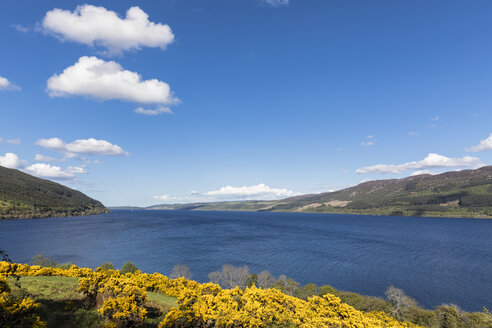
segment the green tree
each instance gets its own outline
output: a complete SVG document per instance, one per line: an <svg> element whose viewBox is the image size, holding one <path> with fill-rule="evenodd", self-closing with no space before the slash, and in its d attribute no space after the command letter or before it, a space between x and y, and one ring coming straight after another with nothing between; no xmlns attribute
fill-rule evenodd
<svg viewBox="0 0 492 328"><path fill-rule="evenodd" d="M131 262L129 261L128 261L124 263L121 268L120 271L121 274L134 273L138 270L137 266Z"/></svg>
<svg viewBox="0 0 492 328"><path fill-rule="evenodd" d="M337 290L333 287L328 285L324 285L319 288L319 292L318 295L321 296L328 294L336 294Z"/></svg>
<svg viewBox="0 0 492 328"><path fill-rule="evenodd" d="M461 328L465 326L462 320L462 315L460 309L455 305L450 305L444 304L437 307L435 311L436 311L440 324L440 328Z"/></svg>
<svg viewBox="0 0 492 328"><path fill-rule="evenodd" d="M253 285L258 286L258 275L255 273L253 273L248 279L247 284L246 282L246 287L252 287Z"/></svg>
<svg viewBox="0 0 492 328"><path fill-rule="evenodd" d="M58 263L54 261L48 256L47 256L44 254L38 254L34 256L31 258L32 265L37 265L45 267L57 267L58 265Z"/></svg>
<svg viewBox="0 0 492 328"><path fill-rule="evenodd" d="M295 296L302 299L306 300L310 297L317 294L318 290L318 286L315 284L308 284L303 287L299 287L295 292Z"/></svg>
<svg viewBox="0 0 492 328"><path fill-rule="evenodd" d="M98 268L102 268L101 269L106 271L111 270L115 270L115 269L114 265L110 262L105 262Z"/></svg>
<svg viewBox="0 0 492 328"><path fill-rule="evenodd" d="M296 291L299 287L299 283L298 283L292 279L284 275L280 275L274 286L274 288L276 288L288 295L294 296Z"/></svg>
<svg viewBox="0 0 492 328"><path fill-rule="evenodd" d="M74 264L70 262L65 262L67 263L63 263L57 266L60 268L66 270L70 269Z"/></svg>

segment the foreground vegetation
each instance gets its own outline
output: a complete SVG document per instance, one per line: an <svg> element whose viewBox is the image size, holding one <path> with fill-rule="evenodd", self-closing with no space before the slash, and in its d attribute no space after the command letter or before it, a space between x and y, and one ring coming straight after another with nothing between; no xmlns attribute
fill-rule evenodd
<svg viewBox="0 0 492 328"><path fill-rule="evenodd" d="M10 169L0 166L0 219L13 219L47 217L54 217L88 215L104 213L108 211L100 202L89 197L80 192L50 181L34 177L30 175L14 169Z"/></svg>
<svg viewBox="0 0 492 328"><path fill-rule="evenodd" d="M342 302L334 295L313 296L306 300L287 295L276 289L263 289L252 286L245 289L223 289L219 285L211 283L201 284L185 278L170 279L158 273L148 274L137 271L123 275L117 270L79 268L74 265L69 269L23 265L5 262L0 262L1 285L0 308L2 319L6 326L16 327L23 326L42 327L46 324L41 319L40 303L29 297L16 296L14 291L6 282L5 275L16 281L15 276L35 284L45 285L48 278L58 280L49 287L43 287L42 291L32 290L40 296L51 288L61 289L60 298L75 297L65 290L72 282L65 278L78 278L78 292L82 294L79 305L69 301L64 301L63 305L69 313L65 319L74 320L85 311L87 315L93 317L92 322L84 321L88 326L104 324L108 327L126 327L145 326L149 317L149 292L178 298L177 306L172 308L159 323L159 327L342 327L417 327L410 323L402 323L380 312L363 313ZM19 305L24 303L29 305L24 311L18 311ZM90 309L95 309L103 319L96 317ZM70 306L75 306L78 310L70 312ZM159 297L154 296L152 302L158 302ZM42 277L43 281L37 281L32 278ZM58 282L62 282L61 287L56 287ZM29 286L25 292L29 294ZM78 327L83 323L79 320Z"/></svg>
<svg viewBox="0 0 492 328"><path fill-rule="evenodd" d="M242 201L207 203L160 205L152 206L147 209L186 209L190 210L251 211L302 212L403 216L457 217L470 218L492 218L492 166L486 166L478 169L449 172L436 175L427 174L398 179L378 180L365 182L353 187L334 192L298 196L275 201Z"/></svg>
<svg viewBox="0 0 492 328"><path fill-rule="evenodd" d="M266 271L259 274L249 274L247 267L223 266L222 270L209 274L211 283L201 284L184 277L191 276L186 266L179 265L173 270L172 279L158 273L144 274L128 261L120 270L115 270L111 263L106 263L95 270L75 266L59 265L45 257L37 256L34 260L51 266L23 265L0 261L0 326L5 327L209 327L404 327L487 328L492 327L492 316L486 311L478 313L467 313L452 305L443 305L432 311L419 308L415 301L396 288L390 287L387 292L387 300L337 290L329 286L300 285L284 276L276 279Z"/></svg>

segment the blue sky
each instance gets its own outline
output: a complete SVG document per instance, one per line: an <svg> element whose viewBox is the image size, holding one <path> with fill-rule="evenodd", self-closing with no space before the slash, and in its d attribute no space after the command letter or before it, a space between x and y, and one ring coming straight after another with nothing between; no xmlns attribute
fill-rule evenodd
<svg viewBox="0 0 492 328"><path fill-rule="evenodd" d="M165 0L159 1L20 1L0 3L0 165L11 167L76 188L108 205L147 205L159 203L245 199L270 199L339 189L365 180L395 178L423 172L433 173L492 164L492 51L491 1L362 1L240 0L204 1Z"/></svg>

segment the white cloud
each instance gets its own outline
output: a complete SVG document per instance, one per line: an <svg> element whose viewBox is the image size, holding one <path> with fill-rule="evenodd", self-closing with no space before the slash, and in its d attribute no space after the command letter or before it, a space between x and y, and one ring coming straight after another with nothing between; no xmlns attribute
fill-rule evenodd
<svg viewBox="0 0 492 328"><path fill-rule="evenodd" d="M47 156L40 154L36 154L34 158L35 161L40 162L62 162L66 161L66 158L55 158L48 156Z"/></svg>
<svg viewBox="0 0 492 328"><path fill-rule="evenodd" d="M21 140L19 139L12 139L5 141L9 144L13 144L17 145L21 144Z"/></svg>
<svg viewBox="0 0 492 328"><path fill-rule="evenodd" d="M83 174L87 173L87 168L86 170L85 166L69 166L66 170L66 172L71 173L79 174Z"/></svg>
<svg viewBox="0 0 492 328"><path fill-rule="evenodd" d="M188 203L205 202L222 201L245 200L271 200L285 198L300 195L300 193L293 192L286 189L272 188L263 184L257 184L259 185L237 187L227 186L223 187L218 190L211 191L203 193L193 190L188 194L175 196L167 194L153 196L153 199L166 203Z"/></svg>
<svg viewBox="0 0 492 328"><path fill-rule="evenodd" d="M286 189L272 188L264 184L257 184L259 185L236 187L228 186L222 187L218 190L206 192L207 193L202 194L209 197L224 198L253 199L266 199L264 200L284 198L295 196L300 194Z"/></svg>
<svg viewBox="0 0 492 328"><path fill-rule="evenodd" d="M263 3L270 5L274 7L287 6L289 4L289 0L262 0Z"/></svg>
<svg viewBox="0 0 492 328"><path fill-rule="evenodd" d="M84 56L79 58L78 62L67 68L60 75L54 74L47 82L47 91L51 97L59 97L72 95L89 97L104 101L114 99L133 102L141 104L158 104L164 107L179 103L179 99L174 97L169 85L156 79L146 80L142 80L141 76L137 73L125 70L117 63L113 61L105 61L96 57L90 57Z"/></svg>
<svg viewBox="0 0 492 328"><path fill-rule="evenodd" d="M7 153L3 156L0 155L0 166L16 169L26 167L24 166L28 163L24 160L21 160L16 154L12 153Z"/></svg>
<svg viewBox="0 0 492 328"><path fill-rule="evenodd" d="M105 140L98 140L93 138L76 140L70 143L66 143L62 140L58 138L51 138L49 139L40 139L35 143L40 146L48 149L65 153L70 157L74 157L73 155L77 154L100 155L110 156L129 155L120 146L112 144Z"/></svg>
<svg viewBox="0 0 492 328"><path fill-rule="evenodd" d="M433 175L437 173L431 170L425 169L424 170L420 170L414 171L411 175L411 176L415 176L424 174L428 174Z"/></svg>
<svg viewBox="0 0 492 328"><path fill-rule="evenodd" d="M4 140L4 139L0 137L0 143L4 142L4 141L9 144L13 144L17 145L21 144L21 140L19 139L14 139Z"/></svg>
<svg viewBox="0 0 492 328"><path fill-rule="evenodd" d="M26 168L26 171L34 175L42 178L61 179L61 180L66 179L72 179L74 176L73 172L65 171L61 167L43 163L35 163Z"/></svg>
<svg viewBox="0 0 492 328"><path fill-rule="evenodd" d="M1 76L0 77L0 90L19 91L21 90L20 87L15 84L11 82L7 79Z"/></svg>
<svg viewBox="0 0 492 328"><path fill-rule="evenodd" d="M155 196L152 198L162 201L167 201L171 198L170 197L169 195L163 195L159 196Z"/></svg>
<svg viewBox="0 0 492 328"><path fill-rule="evenodd" d="M138 50L143 47L159 47L163 50L174 41L174 35L170 27L165 24L151 22L147 13L138 7L131 7L126 13L126 18L120 18L118 14L103 7L98 7L91 5L85 4L77 7L72 13L70 10L54 9L47 12L43 20L42 25L45 31L53 34L61 39L81 43L90 46L99 46L106 49L105 53L111 55L120 54L124 51L131 50Z"/></svg>
<svg viewBox="0 0 492 328"><path fill-rule="evenodd" d="M187 195L173 196L166 194L162 195L158 195L154 196L152 198L165 203L182 203L199 202L210 201L210 200L203 197L191 197Z"/></svg>
<svg viewBox="0 0 492 328"><path fill-rule="evenodd" d="M408 134L411 136L418 136L420 133L417 131L410 131Z"/></svg>
<svg viewBox="0 0 492 328"><path fill-rule="evenodd" d="M18 31L22 33L28 33L32 30L30 28L19 24L14 24L12 25L11 26L11 27Z"/></svg>
<svg viewBox="0 0 492 328"><path fill-rule="evenodd" d="M492 150L492 132L487 139L481 140L479 145L473 146L467 149L466 150L466 151L471 152L478 152L483 151Z"/></svg>
<svg viewBox="0 0 492 328"><path fill-rule="evenodd" d="M136 113L150 116L164 114L164 113L169 114L173 114L172 110L168 107L159 106L157 109L145 109L141 107L138 107L134 112Z"/></svg>
<svg viewBox="0 0 492 328"><path fill-rule="evenodd" d="M432 168L468 167L477 168L484 165L479 158L475 157L466 156L462 158L451 158L441 155L433 153L429 153L426 158L420 161L413 161L398 165L390 164L379 164L372 166L364 167L356 170L356 173L366 174L369 173L391 173L395 174L410 170L418 170Z"/></svg>
<svg viewBox="0 0 492 328"><path fill-rule="evenodd" d="M440 120L440 117L436 115L436 116L430 118L431 121L436 121Z"/></svg>
<svg viewBox="0 0 492 328"><path fill-rule="evenodd" d="M374 136L370 135L369 135L365 138L368 140L361 142L362 147L363 146L373 146L374 144L374 140L373 142Z"/></svg>
<svg viewBox="0 0 492 328"><path fill-rule="evenodd" d="M23 33L28 33L34 30L32 27L30 27L18 24L13 24L9 26L11 27L17 31Z"/></svg>

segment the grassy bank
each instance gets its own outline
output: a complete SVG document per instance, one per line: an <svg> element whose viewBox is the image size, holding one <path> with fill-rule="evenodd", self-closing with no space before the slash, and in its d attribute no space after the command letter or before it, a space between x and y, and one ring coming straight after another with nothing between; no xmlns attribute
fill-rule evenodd
<svg viewBox="0 0 492 328"><path fill-rule="evenodd" d="M221 271L211 273L209 278L216 283L201 284L184 278L170 279L160 274L144 274L128 261L121 270L114 270L110 263L106 263L96 270L63 265L55 267L19 265L0 261L0 324L5 317L12 322L1 327L124 327L232 327L303 327L307 328L328 327L374 328L379 327L407 328L416 327L445 328L492 328L492 317L488 310L473 313L460 310L457 306L444 304L432 310L422 308L401 290L391 287L386 291L386 299L337 290L327 285L319 287L313 284L303 286L284 276L275 279L266 271L259 274L250 274L246 267L236 267L226 264ZM178 265L170 276L181 276L189 274L186 266ZM26 324L13 321L20 312L23 320L33 318ZM27 302L26 310L15 310L22 307L23 302ZM8 284L2 288L2 279ZM49 259L43 258L43 262L50 263Z"/></svg>
<svg viewBox="0 0 492 328"><path fill-rule="evenodd" d="M90 328L102 327L106 324L104 317L100 315L95 307L86 305L84 294L78 291L79 285L78 278L74 277L54 276L22 276L18 279L10 276L7 280L13 296L19 298L30 298L39 303L38 313L41 320L47 324L47 327L56 327L67 328L71 327ZM145 306L149 314L142 324L143 327L157 327L171 308L177 306L177 298L154 292L147 292L148 299Z"/></svg>
<svg viewBox="0 0 492 328"><path fill-rule="evenodd" d="M112 269L109 263L94 270L73 265L68 269L57 267L30 266L0 261L0 322L6 327L166 327L190 328L195 327L209 328L216 327L238 328L271 327L301 327L305 328L330 327L375 328L379 327L406 328L420 327L409 322L401 322L382 312L365 312L343 303L333 294L316 295L305 299L287 294L276 288L259 288L254 285L226 289L215 283L201 284L183 277L171 279L159 273L147 274L141 272L131 263L124 264L121 271Z"/></svg>

